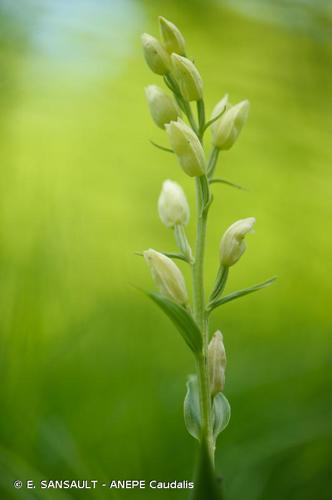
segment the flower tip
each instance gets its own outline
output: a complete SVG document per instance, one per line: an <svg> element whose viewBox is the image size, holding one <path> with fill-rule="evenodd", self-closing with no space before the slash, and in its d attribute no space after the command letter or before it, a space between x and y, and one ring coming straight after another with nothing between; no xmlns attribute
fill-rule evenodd
<svg viewBox="0 0 332 500"><path fill-rule="evenodd" d="M250 101L246 99L246 100L243 101L243 108L247 111L245 112L249 112L250 106Z"/></svg>
<svg viewBox="0 0 332 500"><path fill-rule="evenodd" d="M172 120L167 124L165 126L166 131L170 130L174 127L176 127L180 124L185 124L185 123L179 116L176 120Z"/></svg>
<svg viewBox="0 0 332 500"><path fill-rule="evenodd" d="M141 40L143 43L149 40L150 38L151 40L151 35L147 34L148 33L143 33L141 36Z"/></svg>
<svg viewBox="0 0 332 500"><path fill-rule="evenodd" d="M175 24L170 21L163 16L159 16L159 22L161 38L164 46L168 53L170 54L172 53L185 54L185 42L184 38L182 34Z"/></svg>
<svg viewBox="0 0 332 500"><path fill-rule="evenodd" d="M223 335L220 330L218 330L214 333L213 337L215 337L219 339L223 340Z"/></svg>
<svg viewBox="0 0 332 500"><path fill-rule="evenodd" d="M144 91L146 96L148 96L152 89L153 89L154 85L146 85L148 86L144 87Z"/></svg>
<svg viewBox="0 0 332 500"><path fill-rule="evenodd" d="M247 220L249 226L251 227L250 232L254 232L253 227L256 222L256 218L254 217L249 217Z"/></svg>
<svg viewBox="0 0 332 500"><path fill-rule="evenodd" d="M242 113L242 120L247 120L250 108L250 101L246 99L247 100L244 100L239 103L238 104L238 110L241 115Z"/></svg>
<svg viewBox="0 0 332 500"><path fill-rule="evenodd" d="M255 232L253 228L253 227L256 222L256 218L254 217L248 217L248 218L241 220L234 224L236 225L238 229L240 234L244 236L245 235L249 233L253 233Z"/></svg>
<svg viewBox="0 0 332 500"><path fill-rule="evenodd" d="M182 61L187 61L189 60L185 57L180 55L180 54L174 52L172 53L171 54L171 61L175 67L184 62Z"/></svg>
<svg viewBox="0 0 332 500"><path fill-rule="evenodd" d="M148 249L144 251L143 250L143 255L146 260L149 260L151 257L151 253L155 252L152 250L154 249L149 248L151 249Z"/></svg>

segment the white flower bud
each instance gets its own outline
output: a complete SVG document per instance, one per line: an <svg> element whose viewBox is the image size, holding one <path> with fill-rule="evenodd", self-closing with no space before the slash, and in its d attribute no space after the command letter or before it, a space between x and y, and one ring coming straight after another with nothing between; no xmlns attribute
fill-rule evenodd
<svg viewBox="0 0 332 500"><path fill-rule="evenodd" d="M216 121L213 127L211 127L212 135L212 142L215 147L222 150L227 150L231 148L237 139L248 117L249 109L249 100L244 100L226 110L220 118L220 119Z"/></svg>
<svg viewBox="0 0 332 500"><path fill-rule="evenodd" d="M211 114L211 120L213 120L222 113L224 114L226 110L230 107L230 104L228 100L228 94L225 94L225 95L216 105L213 110ZM219 120L216 120L216 121L212 123L211 128L212 134L214 134L218 131Z"/></svg>
<svg viewBox="0 0 332 500"><path fill-rule="evenodd" d="M212 397L219 393L223 391L225 384L225 373L227 360L223 340L223 336L220 331L216 331L213 336L209 344L208 349L208 364L209 372L210 390Z"/></svg>
<svg viewBox="0 0 332 500"><path fill-rule="evenodd" d="M206 169L206 165L203 147L193 130L180 119L176 121L173 121L165 126L167 134L168 134L171 146L177 156L181 166L185 172L192 177L204 175Z"/></svg>
<svg viewBox="0 0 332 500"><path fill-rule="evenodd" d="M177 120L180 115L179 110L174 100L168 95L159 87L155 85L150 85L145 88L145 93L148 103L150 112L153 120L157 126L163 129L166 124L173 120Z"/></svg>
<svg viewBox="0 0 332 500"><path fill-rule="evenodd" d="M239 220L231 225L226 231L223 236L221 240L220 247L220 257L221 265L225 267L229 267L235 264L240 258L246 249L246 244L244 239L247 233L253 232L253 226L256 221L254 217L250 217L248 218Z"/></svg>
<svg viewBox="0 0 332 500"><path fill-rule="evenodd" d="M172 62L177 83L178 83L182 97L187 101L197 101L202 99L203 93L203 84L202 79L196 67L193 62L188 59L177 54L173 53L171 57Z"/></svg>
<svg viewBox="0 0 332 500"><path fill-rule="evenodd" d="M144 257L150 268L154 280L161 293L182 305L186 305L188 302L188 296L183 275L175 263L168 257L152 249L150 249L144 252Z"/></svg>
<svg viewBox="0 0 332 500"><path fill-rule="evenodd" d="M181 186L175 182L167 179L163 184L161 192L158 201L158 210L161 221L168 227L173 227L177 224L186 225L189 221L189 214L190 214L188 202Z"/></svg>
<svg viewBox="0 0 332 500"><path fill-rule="evenodd" d="M185 42L184 38L182 34L176 26L171 22L164 18L165 17L160 16L159 18L160 28L160 32L163 44L166 49L170 54L175 53L182 55L186 54L185 53Z"/></svg>
<svg viewBox="0 0 332 500"><path fill-rule="evenodd" d="M148 34L144 33L141 38L142 42L145 60L152 71L157 74L162 75L166 74L170 68L170 59L169 55L166 50L162 47L161 43L154 37Z"/></svg>

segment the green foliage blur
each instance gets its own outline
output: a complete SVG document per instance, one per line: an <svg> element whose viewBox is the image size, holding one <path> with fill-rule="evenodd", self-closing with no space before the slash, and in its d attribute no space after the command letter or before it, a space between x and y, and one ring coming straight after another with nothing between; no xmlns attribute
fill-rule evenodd
<svg viewBox="0 0 332 500"><path fill-rule="evenodd" d="M221 233L238 218L256 216L256 234L248 237L248 251L232 270L227 290L233 291L278 275L278 282L272 287L224 306L213 314L212 327L223 331L228 357L226 393L232 407L232 421L218 441L217 468L222 475L227 500L329 500L332 494L332 344L331 335L332 173L331 134L332 126L331 43L331 10L327 2L202 1L66 0L2 0L0 7L0 240L0 498L4 500L57 499L186 499L185 491L124 490L64 491L14 490L14 479L127 479L190 480L197 453L196 442L186 433L182 413L186 377L196 369L191 354L171 324L134 286L151 290L152 282L143 260L133 253L150 247L161 250L174 250L172 234L159 222L155 204L164 178L179 181L194 204L194 182L183 174L174 157L152 147L149 139L167 146L166 136L151 123L142 89L148 84L161 82L143 62L139 38L142 31L157 35L157 17L160 13L177 24L185 34L189 55L194 57L204 79L208 112L227 91L232 103L247 97L251 103L250 118L235 147L221 156L220 175L247 188L246 192L215 184L208 233L206 284L212 286L218 262L218 246ZM193 221L188 232L193 238Z"/></svg>

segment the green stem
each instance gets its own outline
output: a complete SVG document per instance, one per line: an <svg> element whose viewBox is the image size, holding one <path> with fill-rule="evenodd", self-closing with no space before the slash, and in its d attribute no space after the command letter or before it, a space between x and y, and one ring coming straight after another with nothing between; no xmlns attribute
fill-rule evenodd
<svg viewBox="0 0 332 500"><path fill-rule="evenodd" d="M200 401L202 421L202 438L208 445L211 462L214 463L214 445L211 424L211 406L208 371L207 361L208 341L209 341L208 334L207 321L205 309L204 276L204 255L206 234L207 218L207 210L203 210L203 205L204 201L202 196L201 179L196 177L197 216L196 252L195 257L195 262L193 265L193 310L195 319L202 333L203 339L203 348L202 352L197 358L197 367L200 391Z"/></svg>
<svg viewBox="0 0 332 500"><path fill-rule="evenodd" d="M176 224L174 227L174 232L176 243L179 249L185 257L187 261L192 265L194 261L191 248L188 240L186 234L185 229L183 224Z"/></svg>
<svg viewBox="0 0 332 500"><path fill-rule="evenodd" d="M203 138L205 127L205 107L204 100L202 99L198 101L197 102L197 110L199 126L199 137L201 142L203 142Z"/></svg>
<svg viewBox="0 0 332 500"><path fill-rule="evenodd" d="M187 117L189 121L192 128L196 134L198 137L199 135L199 130L196 123L192 112L191 107L189 102L184 101L185 111Z"/></svg>

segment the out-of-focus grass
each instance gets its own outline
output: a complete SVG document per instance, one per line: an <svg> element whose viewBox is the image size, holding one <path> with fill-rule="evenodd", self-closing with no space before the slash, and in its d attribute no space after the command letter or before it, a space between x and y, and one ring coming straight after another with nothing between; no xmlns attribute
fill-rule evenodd
<svg viewBox="0 0 332 500"><path fill-rule="evenodd" d="M174 20L183 31L205 81L208 111L227 90L233 102L245 97L251 100L251 118L236 147L221 157L222 176L249 188L246 193L215 185L215 200L211 214L207 260L207 284L213 281L218 259L218 241L223 230L237 218L256 215L258 232L250 238L246 255L232 271L229 291L277 274L280 278L274 287L227 306L213 315L212 326L223 330L228 353L227 392L233 411L230 427L221 435L216 462L224 477L227 499L270 500L282 498L328 500L331 489L331 316L330 312L331 200L331 45L301 33L246 18L214 4L125 3L86 2L70 8L66 3L36 3L22 2L20 13L7 8L2 11L0 123L1 136L0 293L0 484L1 498L48 498L11 488L13 478L157 478L163 480L190 478L197 448L184 429L182 410L186 375L194 369L192 358L171 325L130 284L151 288L151 280L142 260L132 254L147 247L172 249L172 236L159 222L154 206L164 177L178 180L194 202L192 181L184 176L173 158L151 147L149 137L165 145L167 138L150 123L142 87L158 80L143 64L139 43L140 31L157 32L156 17L160 13ZM151 491L97 492L92 498L156 498ZM73 492L49 492L49 498L77 498L84 494ZM173 498L187 498L180 490Z"/></svg>

